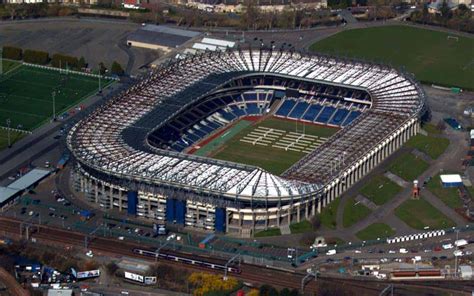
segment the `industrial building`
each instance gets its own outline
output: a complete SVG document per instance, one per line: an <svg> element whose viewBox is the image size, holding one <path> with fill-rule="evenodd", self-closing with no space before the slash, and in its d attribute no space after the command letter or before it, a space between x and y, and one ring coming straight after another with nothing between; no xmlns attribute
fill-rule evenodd
<svg viewBox="0 0 474 296"><path fill-rule="evenodd" d="M161 50L168 53L171 50L180 46L201 34L198 32L174 28L162 25L153 25L149 24L144 26L127 36L127 44L130 46L150 49L157 50Z"/></svg>
<svg viewBox="0 0 474 296"><path fill-rule="evenodd" d="M176 61L168 66L157 69L152 75L111 100L72 128L66 141L76 161L73 174L74 188L83 193L90 202L98 203L104 209L116 208L130 215L212 231L231 232L249 236L257 230L301 221L314 215L344 192L400 147L419 131L420 117L425 107L423 91L410 75L382 65L318 55L307 55L284 49L278 50L259 48L208 51ZM226 125L246 116L262 116L270 110L280 110L274 115L294 120L309 120L319 124L339 126L339 131L296 163L279 177L257 167L206 158L183 153L189 146ZM294 117L292 110L301 109L300 115Z"/></svg>

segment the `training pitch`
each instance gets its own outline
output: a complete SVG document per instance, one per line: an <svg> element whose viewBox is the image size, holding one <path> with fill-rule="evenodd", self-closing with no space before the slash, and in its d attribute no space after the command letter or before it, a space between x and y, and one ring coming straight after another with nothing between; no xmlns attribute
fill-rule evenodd
<svg viewBox="0 0 474 296"><path fill-rule="evenodd" d="M314 51L359 58L390 64L397 67L403 67L407 71L415 74L416 78L421 82L468 89L474 89L473 81L474 73L474 38L463 37L435 31L404 26L385 26L370 28L347 30L313 44L310 49Z"/></svg>
<svg viewBox="0 0 474 296"><path fill-rule="evenodd" d="M99 88L99 83L98 78L83 75L69 71L52 69L39 68L22 64L18 62L7 61L3 61L3 75L0 76L0 127L7 127L7 119L10 119L10 127L21 130L31 131L38 127L52 118L53 112L53 98L52 93L55 92L55 110L56 115L60 115L86 98L97 92ZM104 79L101 82L103 88L113 81Z"/></svg>
<svg viewBox="0 0 474 296"><path fill-rule="evenodd" d="M278 175L282 173L305 155L326 141L328 137L337 132L338 128L327 127L293 121L270 117L256 122L245 120L241 120L212 141L201 147L196 152L196 154L239 163L256 166Z"/></svg>

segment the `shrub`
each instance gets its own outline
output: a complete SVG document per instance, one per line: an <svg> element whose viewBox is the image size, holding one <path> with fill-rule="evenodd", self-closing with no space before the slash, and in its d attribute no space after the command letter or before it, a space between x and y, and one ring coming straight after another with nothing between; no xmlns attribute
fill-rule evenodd
<svg viewBox="0 0 474 296"><path fill-rule="evenodd" d="M49 63L49 56L48 52L46 52L34 50L26 49L23 54L23 58L24 62L30 63L34 64L45 65Z"/></svg>
<svg viewBox="0 0 474 296"><path fill-rule="evenodd" d="M114 61L112 64L111 69L111 73L116 75L120 75L119 76L124 74L124 71L122 67L118 62Z"/></svg>
<svg viewBox="0 0 474 296"><path fill-rule="evenodd" d="M53 67L61 68L78 69L79 62L77 58L75 57L65 55L61 54L54 54L52 58L51 63Z"/></svg>
<svg viewBox="0 0 474 296"><path fill-rule="evenodd" d="M4 46L3 49L2 53L2 57L5 58L15 60L22 60L23 56L23 53L21 48L10 46Z"/></svg>

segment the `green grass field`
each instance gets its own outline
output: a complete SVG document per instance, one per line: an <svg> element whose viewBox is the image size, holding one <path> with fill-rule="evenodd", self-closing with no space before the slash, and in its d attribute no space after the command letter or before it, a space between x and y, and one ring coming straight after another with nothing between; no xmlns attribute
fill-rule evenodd
<svg viewBox="0 0 474 296"><path fill-rule="evenodd" d="M436 137L430 136L426 136L419 134L410 139L406 144L408 146L416 149L424 153L429 156L433 159L437 159L441 155L442 155L449 145L450 141L446 138Z"/></svg>
<svg viewBox="0 0 474 296"><path fill-rule="evenodd" d="M336 217L338 208L340 203L340 198L336 198L335 200L321 210L320 219L321 217L321 224L326 227L330 229L335 229L337 225Z"/></svg>
<svg viewBox="0 0 474 296"><path fill-rule="evenodd" d="M447 36L454 34L403 26L384 26L380 27L347 30L313 44L310 49L314 51L360 58L387 63L397 67L404 66L408 72L414 73L417 79L423 82L432 83L448 86L455 86L467 89L474 89L474 38L459 37L458 41L452 39L448 40Z"/></svg>
<svg viewBox="0 0 474 296"><path fill-rule="evenodd" d="M302 152L288 151L270 146L253 145L249 143L241 142L240 140L254 130L261 126L264 127L282 130L289 132L295 132L296 128L296 122L285 120L273 117L252 125L245 128L223 144L215 151L209 154L212 157L218 159L257 166L270 172L278 175L282 173L306 154ZM328 137L335 133L338 129L314 125L305 124L305 134L323 137ZM298 123L298 132L302 132L302 123Z"/></svg>
<svg viewBox="0 0 474 296"><path fill-rule="evenodd" d="M312 226L310 222L306 220L303 220L303 221L296 223L290 224L290 227L289 225L292 234L308 232L313 231Z"/></svg>
<svg viewBox="0 0 474 296"><path fill-rule="evenodd" d="M360 231L356 233L356 235L359 239L367 241L368 240L375 240L378 238L383 239L394 235L395 231L388 225L383 223L375 223L371 225Z"/></svg>
<svg viewBox="0 0 474 296"><path fill-rule="evenodd" d="M377 175L370 180L360 191L361 195L362 194L377 205L383 205L395 196L399 192L403 189L402 188L384 176L382 175Z"/></svg>
<svg viewBox="0 0 474 296"><path fill-rule="evenodd" d="M392 161L389 167L389 171L397 175L405 180L410 182L418 178L430 165L423 160L409 152L405 152Z"/></svg>
<svg viewBox="0 0 474 296"><path fill-rule="evenodd" d="M398 207L395 211L396 216L398 217L408 225L415 229L421 230L428 226L432 229L440 229L449 228L455 226L455 223L439 211L428 202L421 198L422 199L415 200L411 199L406 201Z"/></svg>
<svg viewBox="0 0 474 296"><path fill-rule="evenodd" d="M53 109L52 92L56 90L55 100L56 104L55 110L57 115L62 113L94 93L98 90L98 79L77 74L60 74L58 70L44 69L22 65L17 62L4 61L4 74L0 79L0 126L5 126L7 118L11 120L11 127L30 131L52 118ZM110 84L113 81L104 79L103 86Z"/></svg>
<svg viewBox="0 0 474 296"><path fill-rule="evenodd" d="M1 150L7 147L8 145L8 131L0 128L0 150ZM14 143L22 138L27 135L26 133L11 131L10 134L10 140L12 145Z"/></svg>
<svg viewBox="0 0 474 296"><path fill-rule="evenodd" d="M458 192L458 188L443 188L441 182L440 175L438 174L429 181L426 188L430 191L440 199L448 206L454 209L461 208L463 204Z"/></svg>
<svg viewBox="0 0 474 296"><path fill-rule="evenodd" d="M255 233L254 237L264 237L273 236L277 236L281 235L281 232L279 228L268 228L270 229L260 231Z"/></svg>
<svg viewBox="0 0 474 296"><path fill-rule="evenodd" d="M423 125L422 128L423 129L431 135L439 135L443 132L434 125L430 123L427 123Z"/></svg>
<svg viewBox="0 0 474 296"><path fill-rule="evenodd" d="M351 226L367 217L371 212L371 210L364 205L360 203L357 203L354 198L349 198L351 199L348 199L344 207L343 220L343 226L346 228Z"/></svg>

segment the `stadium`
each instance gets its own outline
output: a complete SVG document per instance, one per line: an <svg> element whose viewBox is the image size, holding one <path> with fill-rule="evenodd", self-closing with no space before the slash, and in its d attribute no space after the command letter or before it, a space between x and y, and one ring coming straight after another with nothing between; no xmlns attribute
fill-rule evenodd
<svg viewBox="0 0 474 296"><path fill-rule="evenodd" d="M103 209L115 209L161 223L174 223L205 230L252 235L258 230L302 221L312 216L354 184L419 131L420 118L425 108L425 94L410 75L383 65L319 55L312 55L284 49L242 48L189 56L161 68L126 91L108 101L72 128L68 135L67 144L76 162L72 175L73 185L88 201L99 204ZM246 152L229 162L225 157L199 156L195 151L204 148L211 141L227 135L249 118L254 121L279 120L296 127L294 131L261 126L249 130L236 142L228 142L219 148ZM294 153L297 159L279 173L238 160L258 149L262 150L267 158L279 160L281 153ZM299 123L334 130L329 137L308 135L297 128Z"/></svg>

